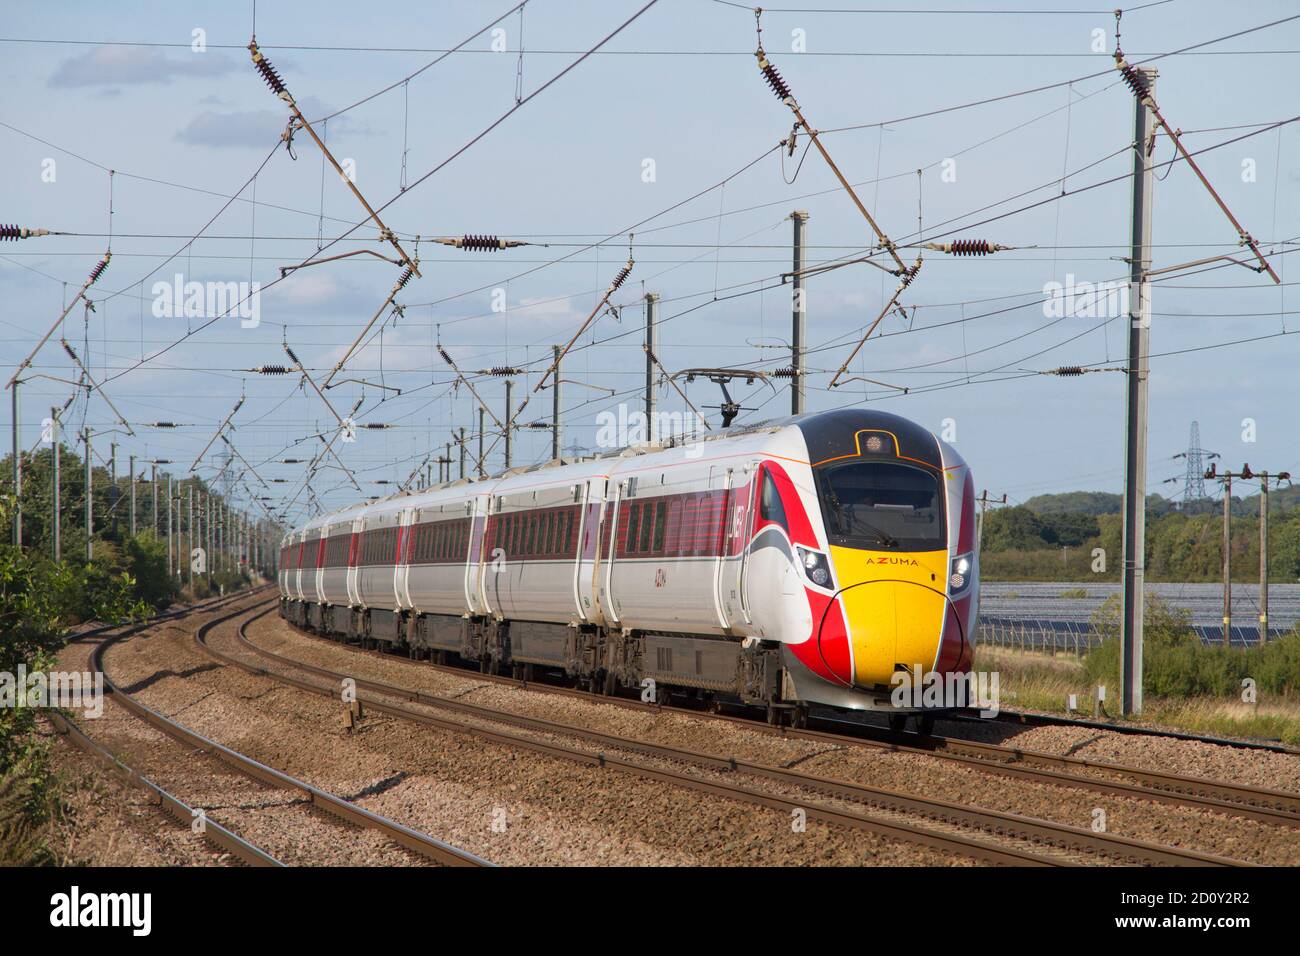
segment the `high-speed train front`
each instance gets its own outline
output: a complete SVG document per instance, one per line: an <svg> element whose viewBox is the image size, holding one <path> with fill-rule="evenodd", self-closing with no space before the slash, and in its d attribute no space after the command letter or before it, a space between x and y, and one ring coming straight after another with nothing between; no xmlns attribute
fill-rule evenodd
<svg viewBox="0 0 1300 956"><path fill-rule="evenodd" d="M848 707L898 707L894 689L905 680L918 690L926 675L964 673L970 669L978 598L978 557L975 537L974 488L970 470L953 448L914 422L884 413L854 409L823 413L795 421L806 443L816 506L808 516L811 544L794 541L813 620L810 641L787 645L791 673L799 698ZM790 505L799 505L792 486Z"/></svg>

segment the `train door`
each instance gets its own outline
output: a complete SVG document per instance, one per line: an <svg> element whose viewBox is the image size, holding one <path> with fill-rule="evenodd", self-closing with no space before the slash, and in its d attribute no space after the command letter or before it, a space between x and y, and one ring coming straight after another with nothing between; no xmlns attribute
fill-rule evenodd
<svg viewBox="0 0 1300 956"><path fill-rule="evenodd" d="M496 496L489 499L484 559L485 566L482 575L482 589L485 614L499 618L514 617L516 611L511 590L511 582L520 570L520 565L504 530L512 520L516 520L517 511L512 511L505 496Z"/></svg>
<svg viewBox="0 0 1300 956"><path fill-rule="evenodd" d="M360 605L358 574L358 566L360 562L361 535L364 523L362 518L358 517L351 522L351 527L346 574L346 583L349 606L356 606Z"/></svg>
<svg viewBox="0 0 1300 956"><path fill-rule="evenodd" d="M411 545L411 538L414 530L415 510L409 507L400 514L398 526L396 564L394 574L394 591L397 609L410 608L413 603L410 595L409 584Z"/></svg>
<svg viewBox="0 0 1300 956"><path fill-rule="evenodd" d="M573 485L574 501L578 509L577 543L573 555L573 595L578 622L588 622L594 613L594 582L593 573L596 561L601 501L606 479L599 478L588 481L584 480Z"/></svg>
<svg viewBox="0 0 1300 956"><path fill-rule="evenodd" d="M326 549L328 544L328 526L322 526L319 531L319 538L316 543L315 560L315 569L313 575L315 600L319 603L325 603L324 590L324 569Z"/></svg>
<svg viewBox="0 0 1300 956"><path fill-rule="evenodd" d="M733 519L732 526L738 537L732 550L738 550L737 588L740 611L745 624L749 625L753 623L748 589L750 548L757 509L757 492L760 474L757 464L746 464L742 470L743 477L739 501L733 505Z"/></svg>
<svg viewBox="0 0 1300 956"><path fill-rule="evenodd" d="M618 622L617 604L613 591L613 566L617 556L617 531L620 508L626 489L626 481L606 481L606 501L598 527L597 551L593 570L597 589L595 608L601 622L607 626L616 626Z"/></svg>
<svg viewBox="0 0 1300 956"><path fill-rule="evenodd" d="M712 565L714 605L720 627L727 630L730 626L730 618L724 598L727 590L724 575L730 538L731 491L733 478L733 468L725 466L713 466L710 470L709 490L711 498L719 512L714 530L714 558Z"/></svg>
<svg viewBox="0 0 1300 956"><path fill-rule="evenodd" d="M488 512L491 499L491 495L478 495L465 503L465 516L469 524L466 552L462 555L466 606L471 614L483 615L488 613L488 603L484 593L485 557L483 546Z"/></svg>

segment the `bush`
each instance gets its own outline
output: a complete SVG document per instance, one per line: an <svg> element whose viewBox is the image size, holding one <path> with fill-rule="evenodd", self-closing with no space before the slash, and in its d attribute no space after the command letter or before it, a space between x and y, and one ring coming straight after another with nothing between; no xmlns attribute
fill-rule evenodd
<svg viewBox="0 0 1300 956"><path fill-rule="evenodd" d="M1300 692L1300 629L1263 646L1240 648L1204 644L1192 629L1186 612L1171 609L1158 599L1148 598L1143 629L1143 692L1154 697L1179 697L1209 696L1239 699L1246 679L1253 679L1258 691L1290 697ZM1084 657L1084 667L1091 683L1118 686L1120 655L1118 598L1111 598L1093 615L1093 628L1103 636L1103 642Z"/></svg>

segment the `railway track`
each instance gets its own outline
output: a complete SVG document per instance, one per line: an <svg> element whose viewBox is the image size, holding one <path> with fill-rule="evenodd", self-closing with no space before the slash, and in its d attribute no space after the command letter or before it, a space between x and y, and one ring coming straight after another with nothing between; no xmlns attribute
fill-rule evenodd
<svg viewBox="0 0 1300 956"><path fill-rule="evenodd" d="M1015 778L1244 817L1273 825L1300 828L1300 794L1105 762L959 738L892 731L852 721L822 717L812 718L813 728L772 727L760 719L691 708L648 703L615 696L596 695L573 688L482 673L455 666L422 661L418 665L489 682L599 701L630 709L646 711L670 710L687 713L704 719L739 724L757 732L829 744L846 744L934 757ZM296 631L312 639L359 653L403 661L403 657L362 648L303 631Z"/></svg>
<svg viewBox="0 0 1300 956"><path fill-rule="evenodd" d="M167 717L128 694L111 677L104 667L103 654L116 643L142 629L137 627L107 637L91 651L90 662L93 669L103 674L104 686L111 699L135 716L185 746L216 758L242 775L260 783L296 793L311 807L351 825L376 830L393 843L440 865L459 866L491 866L486 860L364 808L346 799L282 772L204 736ZM223 623L247 613L249 608L239 607L204 623L196 633L196 640ZM179 800L172 798L175 803L184 806ZM168 809L180 810L169 805Z"/></svg>
<svg viewBox="0 0 1300 956"><path fill-rule="evenodd" d="M1066 865L1075 861L1055 854L1062 852L1084 861L1168 866L1243 865L1241 861L1144 842L1012 813L993 811L716 754L678 748L544 719L519 715L299 662L256 645L247 636L247 626L275 608L249 614L236 631L239 646L280 667L336 682L349 677L358 689L453 715L446 717L371 698L364 705L378 712L442 729L473 734L493 742L643 776L741 801L789 811L802 810L811 818L839 826L862 829L998 864L1029 865ZM241 660L196 637L201 647L218 661L318 694L335 696L335 689ZM573 738L601 749L594 752L546 740L493 730L458 718L472 718L554 738ZM807 801L807 793L854 805L852 810ZM712 773L712 779L676 769L679 764ZM1025 846L1004 846L984 839L990 835L1001 840L1015 840ZM627 752L657 761L650 765L624 756ZM959 831L975 831L976 837Z"/></svg>
<svg viewBox="0 0 1300 956"><path fill-rule="evenodd" d="M167 791L88 736L72 719L54 710L49 716L55 730L93 758L130 783L148 794L151 802L173 817L177 825L189 829L199 811ZM205 824L199 833L209 844L231 855L246 865L256 866L282 867L283 863L255 844L239 835L210 816L205 814Z"/></svg>
<svg viewBox="0 0 1300 956"><path fill-rule="evenodd" d="M986 723L990 720L1024 726L1066 726L1113 732L1128 735L1150 736L1203 743L1246 750L1255 750L1294 755L1300 755L1300 748L1291 747L1278 741L1250 740L1200 734L1096 719L1076 718L1055 715L1003 710L994 718L985 718L969 714L950 714L943 719L972 723Z"/></svg>

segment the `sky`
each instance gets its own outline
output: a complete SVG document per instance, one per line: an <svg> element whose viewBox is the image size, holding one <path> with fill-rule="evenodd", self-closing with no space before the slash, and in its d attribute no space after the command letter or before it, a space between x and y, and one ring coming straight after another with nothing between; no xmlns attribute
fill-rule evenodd
<svg viewBox="0 0 1300 956"><path fill-rule="evenodd" d="M762 42L831 156L910 266L921 243L977 238L1013 248L980 258L924 251L923 267L832 390L830 381L892 294L898 280L863 258L876 235L805 134L786 152L793 115L767 88L754 62L755 15L742 4L689 0L642 0L490 2L442 2L392 7L269 1L250 3L7 3L0 19L0 222L62 233L0 244L0 360L7 381L110 248L110 265L24 374L19 420L24 448L36 447L50 408L76 396L61 418L68 433L93 428L96 458L170 459L183 477L242 395L227 438L249 466L245 481L298 521L310 506L302 466L337 427L330 407L301 377L248 371L287 363L286 341L320 385L387 298L402 270L360 203L303 129L283 143L289 109L260 81L246 49L251 33L360 192L420 267L325 394L341 417L361 399L356 440L334 445L359 487L331 461L310 484L323 508L391 491L463 428L477 427L477 403L436 351L445 347L495 414L504 419L504 380L473 374L493 366L520 367L513 393L521 424L549 419L551 391L535 391L554 346L572 338L632 251L633 272L564 359L564 448L597 450L604 415L642 408L644 296L659 295L659 357L668 372L707 366L773 371L790 364L792 211L807 211L807 264L842 264L806 279L808 410L866 405L912 418L949 439L973 467L977 488L1013 501L1064 490L1121 490L1125 433L1124 374L1038 375L1059 366L1125 367L1127 316L1053 313L1052 284L1123 282L1128 274L1134 100L1113 66L1115 20L1111 8L1034 0L808 3L764 11ZM1191 423L1230 467L1300 471L1295 424L1297 295L1286 280L1300 242L1300 132L1294 95L1300 18L1157 60L1156 102L1196 159L1231 211L1260 244L1283 283L1225 260L1162 274L1153 282L1148 489L1177 497ZM1291 3L1172 0L1130 10L1121 21L1123 51L1135 62L1298 14ZM1234 228L1184 162L1160 167L1152 207L1154 269L1241 252ZM253 316L170 314L166 293L179 283L260 283ZM788 379L733 380L742 425L789 413ZM499 252L464 252L431 241L468 232L530 242ZM525 428L514 438L515 465L549 458L549 432ZM716 425L719 386L677 378L689 398ZM58 338L65 337L101 388L87 393ZM654 390L664 413L685 410L675 388L661 379ZM210 480L224 465L219 440L193 471ZM368 250L287 274L280 267ZM1171 139L1158 137L1157 161L1175 157ZM501 468L503 446L490 440L489 469ZM0 412L7 443L12 417L8 395ZM129 436L106 399L133 425Z"/></svg>

